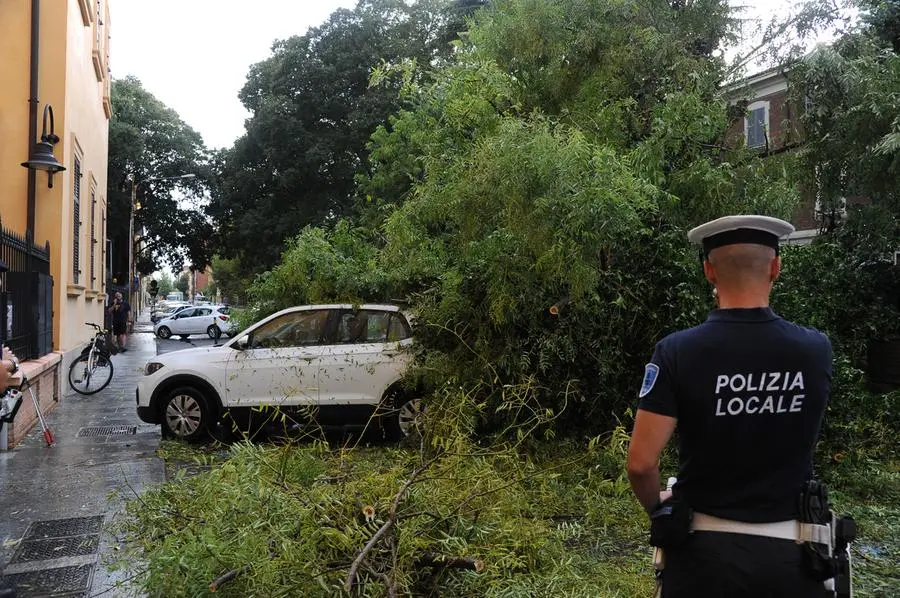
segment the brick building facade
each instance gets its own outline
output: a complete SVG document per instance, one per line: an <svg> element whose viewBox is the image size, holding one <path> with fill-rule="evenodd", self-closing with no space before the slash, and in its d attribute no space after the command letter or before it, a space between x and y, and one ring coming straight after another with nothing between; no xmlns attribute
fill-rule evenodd
<svg viewBox="0 0 900 598"><path fill-rule="evenodd" d="M805 106L789 99L789 81L784 67L776 67L751 76L726 87L724 91L734 114L726 136L727 143L732 146L746 145L768 155L795 150L803 144L804 134L801 119ZM789 239L792 244L808 244L819 232L823 225L823 215L819 208L815 190L803 189L802 200L791 220L796 229ZM845 198L845 204L869 203L868 198Z"/></svg>

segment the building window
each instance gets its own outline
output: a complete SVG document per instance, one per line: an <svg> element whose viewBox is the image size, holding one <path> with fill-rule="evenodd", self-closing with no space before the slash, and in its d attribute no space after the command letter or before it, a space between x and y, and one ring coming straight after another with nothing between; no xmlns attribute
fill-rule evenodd
<svg viewBox="0 0 900 598"><path fill-rule="evenodd" d="M744 121L745 129L745 145L749 148L764 148L769 145L769 141L768 137L770 129L769 124L769 102L764 101L751 103L748 107Z"/></svg>
<svg viewBox="0 0 900 598"><path fill-rule="evenodd" d="M81 173L81 162L80 158L76 156L74 166L73 212L73 284L79 284L80 274L80 228L81 224L80 219L80 195Z"/></svg>
<svg viewBox="0 0 900 598"><path fill-rule="evenodd" d="M91 288L95 288L95 283L96 279L95 272L95 248L97 241L96 236L96 227L95 223L96 209L96 189L92 186L91 193L91 208L90 231L90 276Z"/></svg>

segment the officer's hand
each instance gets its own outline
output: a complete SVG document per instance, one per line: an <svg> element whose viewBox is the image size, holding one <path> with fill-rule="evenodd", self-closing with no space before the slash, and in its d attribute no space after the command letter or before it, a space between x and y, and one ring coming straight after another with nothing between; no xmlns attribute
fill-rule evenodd
<svg viewBox="0 0 900 598"><path fill-rule="evenodd" d="M659 502L662 503L669 499L672 495L674 493L670 490L664 490L659 493Z"/></svg>

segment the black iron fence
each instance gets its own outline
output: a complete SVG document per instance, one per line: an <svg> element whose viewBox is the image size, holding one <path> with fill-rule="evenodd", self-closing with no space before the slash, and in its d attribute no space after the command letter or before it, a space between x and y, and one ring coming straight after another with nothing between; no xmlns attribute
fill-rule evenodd
<svg viewBox="0 0 900 598"><path fill-rule="evenodd" d="M52 292L53 282L50 272L50 251L49 242L43 247L35 245L29 235L22 236L0 225L0 257L10 270L0 276L0 334L0 340L6 345L21 359L34 359L52 351Z"/></svg>

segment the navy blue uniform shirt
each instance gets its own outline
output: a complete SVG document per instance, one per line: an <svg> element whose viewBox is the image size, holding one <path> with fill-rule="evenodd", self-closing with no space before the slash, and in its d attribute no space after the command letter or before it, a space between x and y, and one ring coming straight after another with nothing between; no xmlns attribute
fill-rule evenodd
<svg viewBox="0 0 900 598"><path fill-rule="evenodd" d="M714 310L702 325L669 335L658 343L641 387L639 408L677 419L679 468L676 490L695 511L744 522L771 522L798 518L797 502L803 483L812 476L813 451L829 395L832 366L832 345L823 333L785 321L769 308Z"/></svg>

